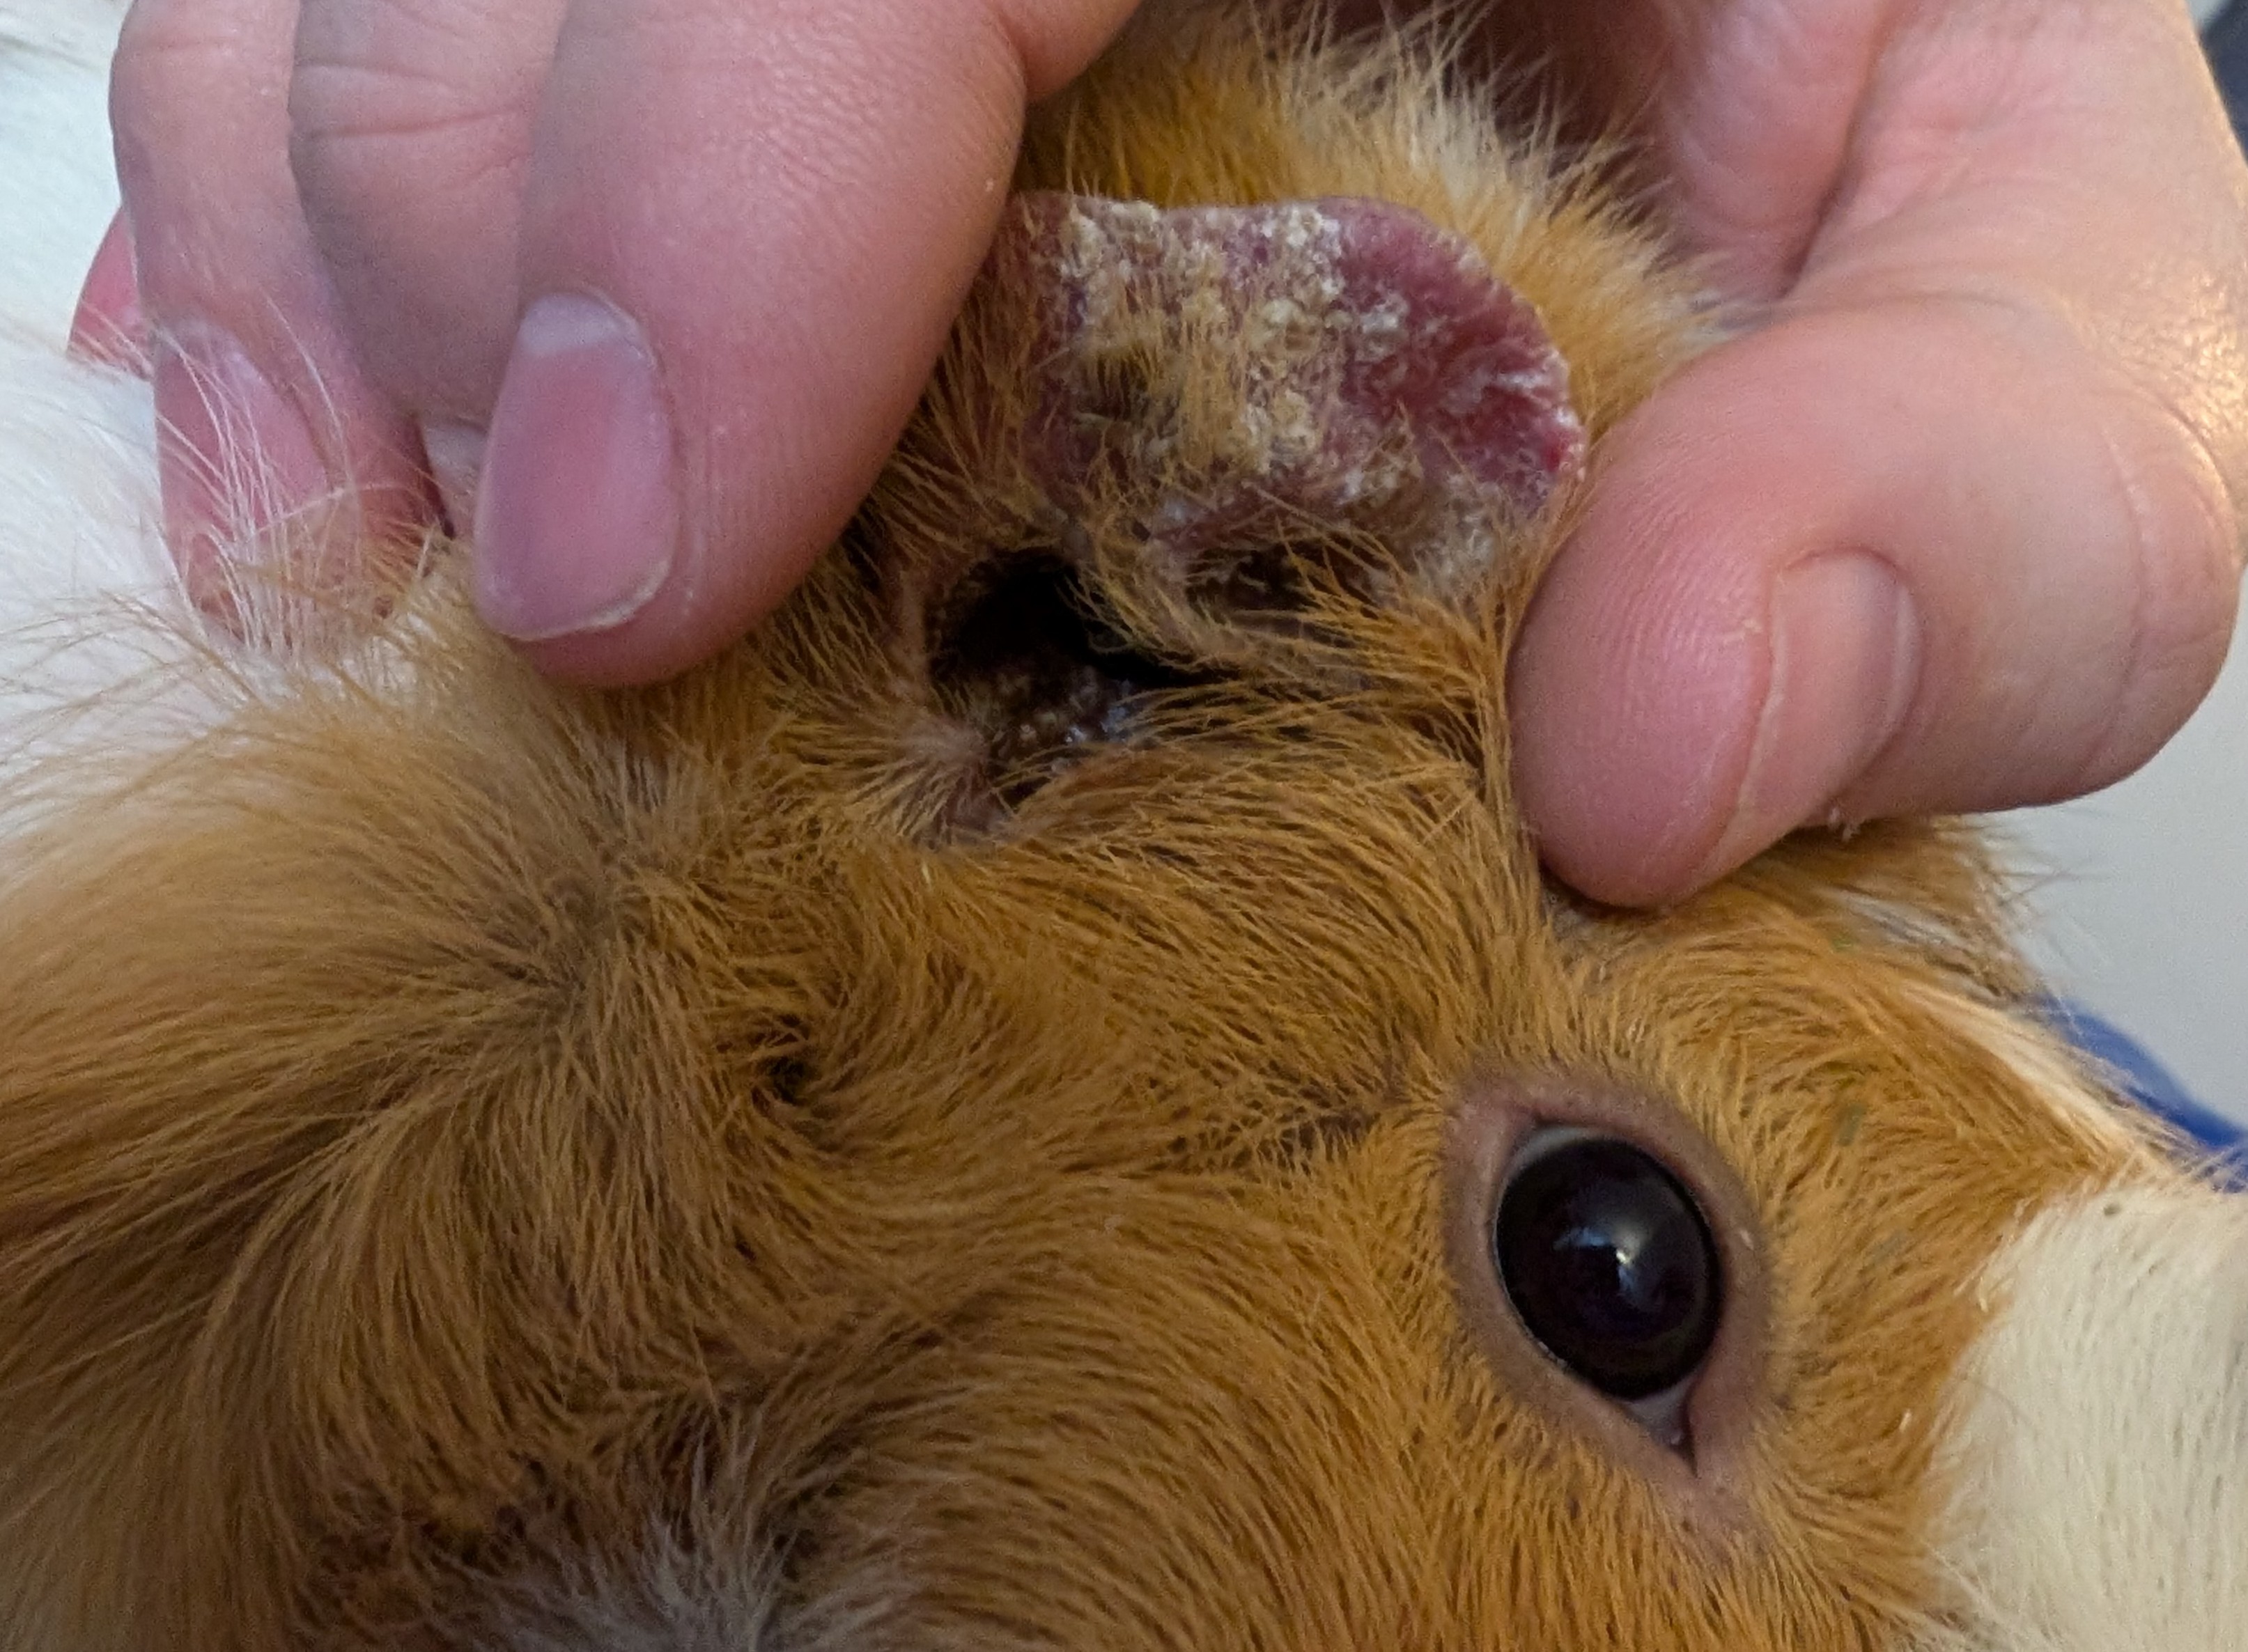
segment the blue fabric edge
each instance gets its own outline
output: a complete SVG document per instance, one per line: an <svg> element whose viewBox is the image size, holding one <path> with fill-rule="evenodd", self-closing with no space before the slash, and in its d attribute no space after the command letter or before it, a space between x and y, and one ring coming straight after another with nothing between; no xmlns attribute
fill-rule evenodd
<svg viewBox="0 0 2248 1652"><path fill-rule="evenodd" d="M2067 1042L2101 1066L2117 1080L2124 1094L2194 1142L2238 1169L2248 1169L2248 1129L2198 1101L2158 1059L2122 1030L2083 1006L2056 998L2046 998L2039 1008L2046 1021Z"/></svg>

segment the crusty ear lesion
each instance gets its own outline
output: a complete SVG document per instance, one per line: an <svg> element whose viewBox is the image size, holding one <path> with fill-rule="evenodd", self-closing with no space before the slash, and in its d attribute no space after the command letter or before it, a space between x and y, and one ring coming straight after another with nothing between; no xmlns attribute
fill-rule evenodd
<svg viewBox="0 0 2248 1652"><path fill-rule="evenodd" d="M1573 404L1594 442L1706 340L1713 324L1708 284L1641 207L1628 140L1571 135L1548 109L1526 108L1467 51L1463 7L1420 7L1410 26L1337 30L1312 10L1182 4L1156 9L1070 92L1034 111L1015 182L1018 190L1058 190L1174 208L1350 199L1383 202L1415 213L1471 246L1491 272L1531 306L1569 369ZM1572 0L1526 0L1515 10L1568 11ZM1700 0L1649 0L1690 10Z"/></svg>
<svg viewBox="0 0 2248 1652"><path fill-rule="evenodd" d="M1326 536L1381 543L1385 566L1360 566L1361 595L1396 598L1408 587L1457 600L1485 576L1503 527L1530 522L1580 470L1586 442L1563 361L1532 308L1461 239L1387 202L1340 199L1179 209L1040 192L1018 196L1003 226L982 293L961 325L984 337L1012 332L1030 340L1020 439L1023 463L1054 518L1085 538L1128 535L1160 576L1249 620L1278 594L1241 577L1258 546Z"/></svg>
<svg viewBox="0 0 2248 1652"><path fill-rule="evenodd" d="M1251 547L1326 541L1330 572L1354 560L1360 596L1433 594L1459 606L1495 579L1525 598L1573 504L1587 448L1695 352L1713 325L1693 275L1617 197L1614 168L1587 151L1566 157L1547 129L1510 125L1471 79L1456 74L1440 31L1386 29L1345 39L1310 23L1177 7L1150 19L1033 124L1017 178L1018 194L901 461L907 485L877 511L911 519L917 468L1030 518L1046 538L1129 538L1170 584L1271 586Z"/></svg>
<svg viewBox="0 0 2248 1652"><path fill-rule="evenodd" d="M914 723L905 744L953 778L923 812L976 825L1090 755L1224 714L1247 718L1260 692L1362 696L1371 715L1478 725L1456 743L1492 762L1503 745L1504 655L1539 574L1571 520L1590 444L1698 343L1704 311L1655 236L1613 203L1593 161L1565 161L1545 134L1505 129L1491 104L1452 79L1437 35L1390 31L1345 41L1308 26L1175 8L1152 15L1080 84L1038 113L995 246L922 408L852 537L893 614L901 680L936 716Z"/></svg>

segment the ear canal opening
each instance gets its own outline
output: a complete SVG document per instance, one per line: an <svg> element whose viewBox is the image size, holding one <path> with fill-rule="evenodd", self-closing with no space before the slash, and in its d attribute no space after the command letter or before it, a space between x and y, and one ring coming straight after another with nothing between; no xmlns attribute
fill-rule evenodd
<svg viewBox="0 0 2248 1652"><path fill-rule="evenodd" d="M1147 653L1123 631L1079 569L1051 552L1030 551L1003 555L970 577L945 607L929 641L929 679L939 705L982 735L994 791L1005 804L1018 804L1075 762L1103 747L1128 743L1137 735L1148 695L1202 685L1211 680Z"/></svg>

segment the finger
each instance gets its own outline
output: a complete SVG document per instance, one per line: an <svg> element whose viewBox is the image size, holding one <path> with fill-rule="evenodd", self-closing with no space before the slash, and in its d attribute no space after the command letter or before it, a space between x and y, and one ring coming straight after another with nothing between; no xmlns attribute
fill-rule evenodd
<svg viewBox="0 0 2248 1652"><path fill-rule="evenodd" d="M145 369L147 350L147 325L140 299L130 237L122 212L114 216L91 262L73 315L69 338L69 350L83 358L136 371Z"/></svg>
<svg viewBox="0 0 2248 1652"><path fill-rule="evenodd" d="M310 240L288 169L285 99L295 0L140 0L127 19L112 73L112 117L140 296L151 325L161 475L168 540L193 587L216 600L232 585L221 566L282 521L310 527L307 513L342 504L347 521L327 521L323 538L347 548L415 521L423 494L413 434L360 374Z"/></svg>
<svg viewBox="0 0 2248 1652"><path fill-rule="evenodd" d="M337 298L374 382L394 404L426 422L453 428L432 442L432 461L484 423L497 392L517 312L517 257L524 175L537 105L562 17L563 0L303 0L290 95L291 161L314 243L325 258Z"/></svg>
<svg viewBox="0 0 2248 1652"><path fill-rule="evenodd" d="M1689 223L1744 291L1788 288L1776 327L1725 346L1658 396L1621 431L1583 531L1561 558L1517 659L1523 799L1555 869L1591 893L1632 903L1681 896L1806 820L2041 800L2104 785L2147 757L2189 712L2221 659L2232 614L2238 506L2248 488L2248 241L2239 208L2248 180L2182 10L2130 0L1902 9L1881 0L1830 9L1741 2L1719 10L1703 61L1678 77L1669 139Z"/></svg>
<svg viewBox="0 0 2248 1652"><path fill-rule="evenodd" d="M785 594L846 520L907 418L997 221L1026 101L1073 75L1128 15L1129 0L784 0L746 9L730 0L581 0L565 22L533 143L522 247L525 308L494 415L476 516L477 592L483 614L552 670L595 682L647 680L679 670L730 642Z"/></svg>
<svg viewBox="0 0 2248 1652"><path fill-rule="evenodd" d="M1541 593L1513 665L1520 799L1558 874L1597 898L1636 905L1675 898L1724 873L1803 822L2003 807L2069 795L2114 780L2151 754L2198 702L2222 661L2234 608L2237 529L2223 476L2172 409L2078 349L2056 349L2040 321L1989 305L1938 301L1820 312L1725 346L1660 394L1615 434L1582 530Z"/></svg>

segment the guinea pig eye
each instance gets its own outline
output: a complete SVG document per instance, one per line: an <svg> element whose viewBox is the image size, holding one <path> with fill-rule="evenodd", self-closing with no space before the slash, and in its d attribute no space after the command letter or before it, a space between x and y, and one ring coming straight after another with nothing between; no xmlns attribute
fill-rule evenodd
<svg viewBox="0 0 2248 1652"><path fill-rule="evenodd" d="M1548 1128L1531 1133L1514 1156L1492 1217L1491 1248L1505 1294L1525 1327L1549 1355L1590 1388L1632 1409L1668 1445L1682 1442L1684 1391L1711 1351L1724 1313L1724 1278L1717 1245L1697 1201L1678 1177L1644 1149L1622 1140L1577 1129Z"/></svg>

